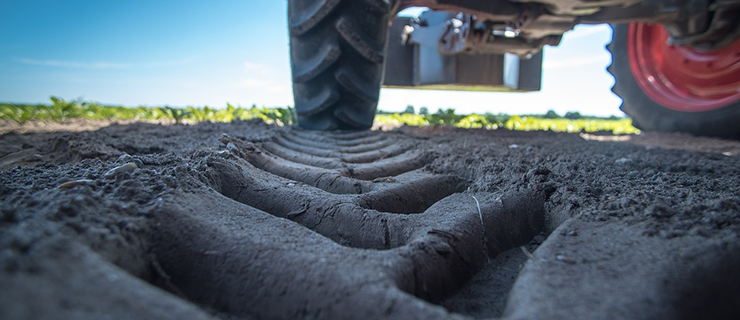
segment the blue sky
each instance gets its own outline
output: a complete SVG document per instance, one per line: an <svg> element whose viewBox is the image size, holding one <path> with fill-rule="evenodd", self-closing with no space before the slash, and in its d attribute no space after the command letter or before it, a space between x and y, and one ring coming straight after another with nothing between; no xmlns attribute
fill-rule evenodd
<svg viewBox="0 0 740 320"><path fill-rule="evenodd" d="M196 106L224 107L227 102L238 105L292 106L285 1L230 0L210 1L160 1L38 0L11 1L2 0L0 8L0 101L22 103L47 102L50 94L69 99L81 98L106 104ZM489 93L382 89L379 108L383 110L402 111L407 105L426 106L431 111L441 108L454 108L461 113L479 112L542 113L552 109L562 114L569 110L594 115L623 115L619 109L620 100L609 91L614 81L604 70L611 60L604 47L611 39L610 27L601 26L580 26L567 34L558 48L546 48L542 91L535 93Z"/></svg>

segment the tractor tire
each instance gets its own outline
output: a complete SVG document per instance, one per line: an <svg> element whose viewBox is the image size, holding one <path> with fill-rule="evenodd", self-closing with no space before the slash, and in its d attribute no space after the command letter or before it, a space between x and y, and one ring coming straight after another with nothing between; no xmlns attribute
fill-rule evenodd
<svg viewBox="0 0 740 320"><path fill-rule="evenodd" d="M290 37L290 51L295 108L298 125L306 129L319 130L362 130L371 128L376 112L379 93L383 77L385 56L392 5L390 0L288 0L288 18Z"/></svg>
<svg viewBox="0 0 740 320"><path fill-rule="evenodd" d="M615 77L615 84L612 91L623 99L621 110L631 117L635 127L649 131L661 131L684 132L696 135L710 136L734 139L740 138L740 40L718 50L706 51L685 47L676 47L667 43L668 34L662 26L643 23L613 25L613 41L606 47L612 55L612 63L607 70Z"/></svg>

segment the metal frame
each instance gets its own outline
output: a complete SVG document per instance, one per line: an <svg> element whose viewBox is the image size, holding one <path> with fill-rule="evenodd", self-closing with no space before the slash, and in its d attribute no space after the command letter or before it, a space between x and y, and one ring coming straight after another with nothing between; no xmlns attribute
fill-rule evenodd
<svg viewBox="0 0 740 320"><path fill-rule="evenodd" d="M391 37L388 47L383 87L392 88L469 91L526 92L541 90L542 53L536 53L528 59L523 59L516 55L500 53L476 54L444 54L439 51L434 33L427 33L428 38L409 38L408 27L416 24L415 19L401 17L394 20L390 31ZM427 12L421 17L429 29L439 33L444 32L446 22L456 14L445 12Z"/></svg>
<svg viewBox="0 0 740 320"><path fill-rule="evenodd" d="M740 0L398 0L394 2L395 13L409 6L425 6L437 11L427 11L418 19L396 18L391 27L384 82L384 87L449 90L492 91L539 91L542 65L542 48L546 45L558 45L564 33L580 23L600 23L649 22L663 25L670 35L668 42L681 46L689 46L702 50L717 50L735 42L740 35Z"/></svg>
<svg viewBox="0 0 740 320"><path fill-rule="evenodd" d="M691 46L706 49L718 49L734 42L740 35L740 25L737 20L740 15L740 0L395 0L396 12L411 6L428 7L433 10L466 13L489 25L491 31L504 28L516 30L517 38L525 39L528 43L538 39L551 45L556 45L555 37L559 37L579 23L612 23L647 22L664 25L670 34L672 43L683 46ZM512 46L511 41L502 41L499 46ZM490 47L492 43L480 42ZM506 51L502 48L497 51Z"/></svg>

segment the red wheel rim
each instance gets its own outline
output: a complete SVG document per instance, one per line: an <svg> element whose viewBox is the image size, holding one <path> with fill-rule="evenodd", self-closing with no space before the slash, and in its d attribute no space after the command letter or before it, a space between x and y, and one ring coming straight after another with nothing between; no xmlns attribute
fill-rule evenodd
<svg viewBox="0 0 740 320"><path fill-rule="evenodd" d="M696 112L718 109L740 99L740 38L729 46L716 50L704 51L693 48L668 45L669 34L662 26L643 23L631 23L628 30L627 47L631 70L638 84L650 98L669 109L686 112Z"/></svg>

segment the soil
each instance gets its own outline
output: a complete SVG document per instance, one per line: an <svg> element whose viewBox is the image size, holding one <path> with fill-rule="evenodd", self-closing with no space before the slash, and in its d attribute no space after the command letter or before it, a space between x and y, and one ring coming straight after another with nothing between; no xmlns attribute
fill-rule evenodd
<svg viewBox="0 0 740 320"><path fill-rule="evenodd" d="M661 133L634 136L474 130L435 127L356 132L314 132L251 121L226 124L168 125L145 123L114 124L91 131L8 132L0 137L0 319L292 319L339 318L448 319L452 318L555 319L739 319L740 311L740 142Z"/></svg>

